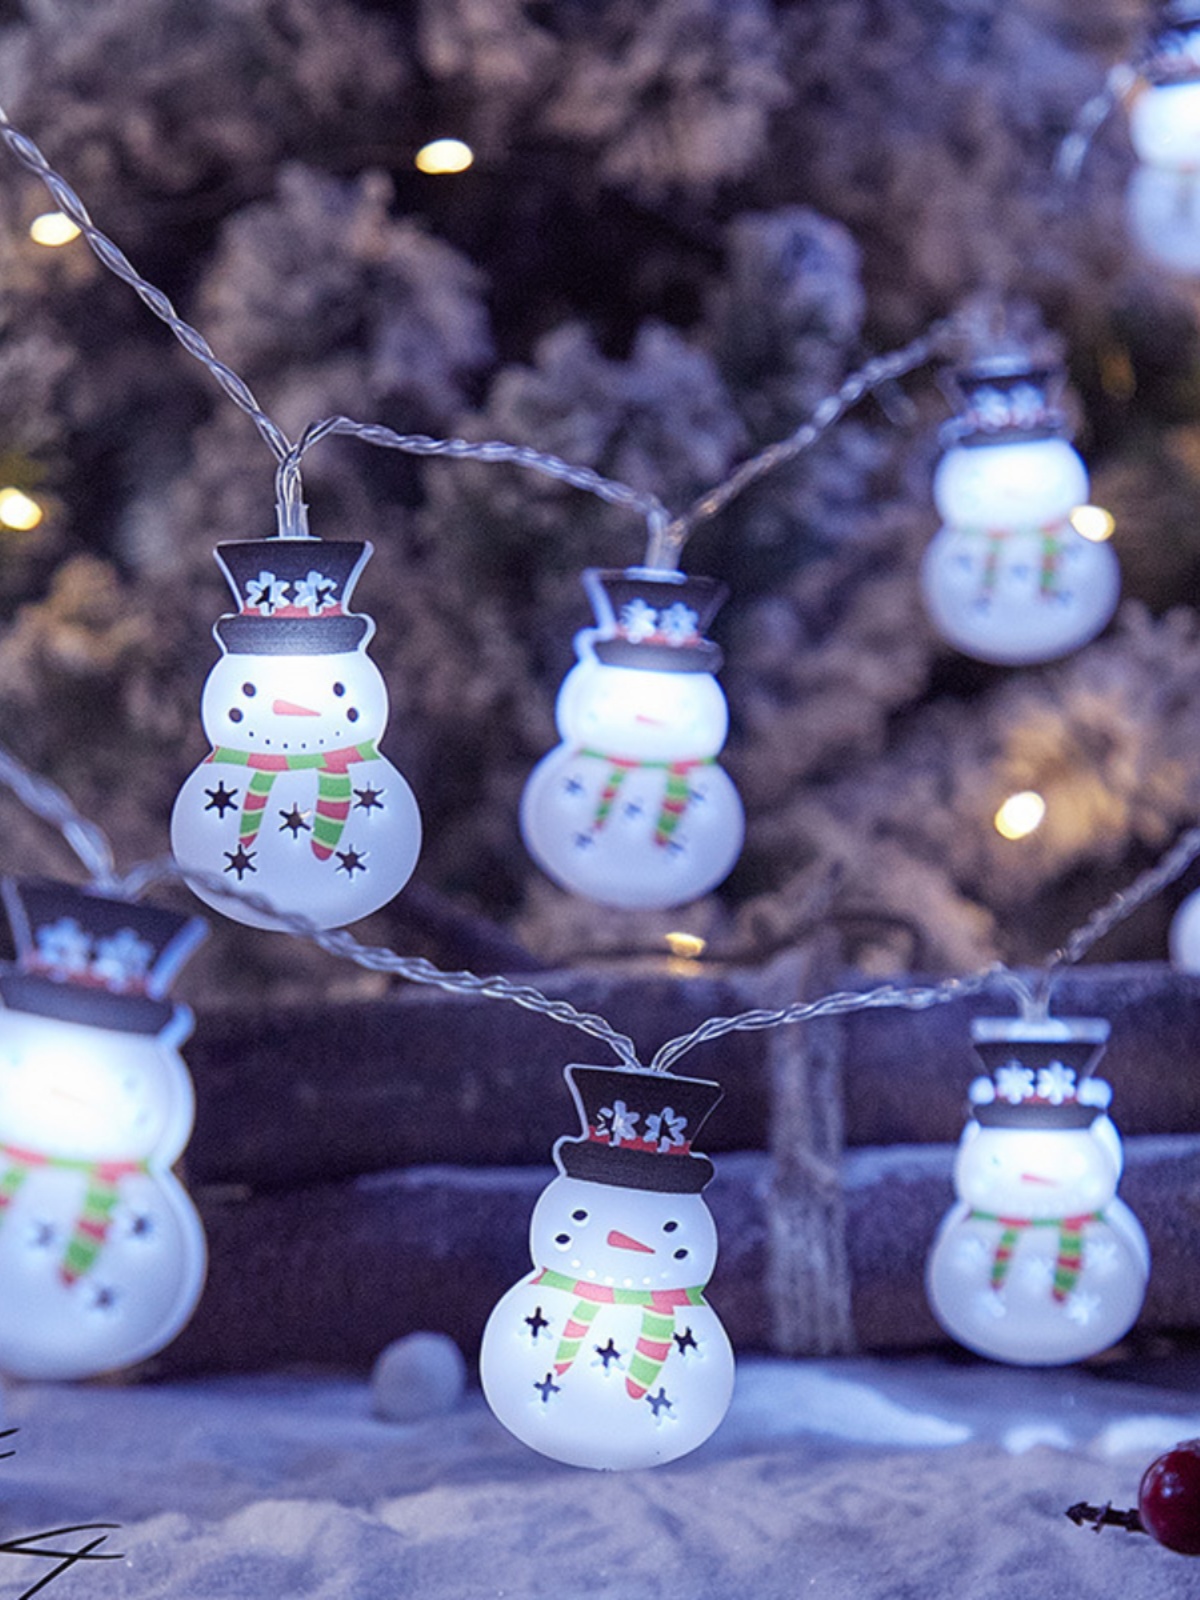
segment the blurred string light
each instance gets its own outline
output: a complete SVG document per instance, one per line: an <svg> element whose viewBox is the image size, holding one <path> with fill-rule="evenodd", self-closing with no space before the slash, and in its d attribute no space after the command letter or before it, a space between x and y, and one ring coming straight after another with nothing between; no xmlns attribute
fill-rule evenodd
<svg viewBox="0 0 1200 1600"><path fill-rule="evenodd" d="M80 236L81 230L64 212L56 211L41 214L32 221L29 231L31 239L38 244L48 247L59 247L71 242Z"/></svg>
<svg viewBox="0 0 1200 1600"><path fill-rule="evenodd" d="M474 163L474 153L464 141L453 138L439 138L424 145L416 152L415 163L418 170L427 174L450 174L465 171Z"/></svg>
<svg viewBox="0 0 1200 1600"><path fill-rule="evenodd" d="M996 830L1003 837L1010 840L1016 840L1026 837L1035 831L1043 820L1046 812L1046 802L1040 794L1034 791L1021 791L1008 797L997 810L993 819Z"/></svg>
<svg viewBox="0 0 1200 1600"><path fill-rule="evenodd" d="M1069 521L1076 532L1086 539L1094 543L1104 542L1112 536L1115 528L1115 520L1110 512L1096 505L1084 504L1076 507L1070 514Z"/></svg>
<svg viewBox="0 0 1200 1600"><path fill-rule="evenodd" d="M29 531L35 528L42 522L44 515L42 507L33 499L15 487L0 488L0 526L16 531Z"/></svg>

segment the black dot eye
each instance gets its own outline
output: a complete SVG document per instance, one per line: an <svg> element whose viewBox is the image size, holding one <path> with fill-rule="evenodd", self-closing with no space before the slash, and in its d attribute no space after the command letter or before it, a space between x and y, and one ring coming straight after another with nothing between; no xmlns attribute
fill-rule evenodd
<svg viewBox="0 0 1200 1600"><path fill-rule="evenodd" d="M352 723L357 721L359 718L359 711L355 708L350 708L347 713L347 720Z"/></svg>
<svg viewBox="0 0 1200 1600"><path fill-rule="evenodd" d="M681 1260L687 1257L689 1253L686 1248L680 1248L673 1253L674 1259Z"/></svg>
<svg viewBox="0 0 1200 1600"><path fill-rule="evenodd" d="M679 1225L677 1221L671 1220L663 1225L663 1231L667 1233L671 1233L678 1230Z"/></svg>
<svg viewBox="0 0 1200 1600"><path fill-rule="evenodd" d="M340 697L344 696L346 692L345 685L340 682L335 682L333 686L333 692L335 696Z"/></svg>
<svg viewBox="0 0 1200 1600"><path fill-rule="evenodd" d="M571 1243L570 1235L566 1233L558 1233L554 1239L554 1243L560 1248L564 1249Z"/></svg>
<svg viewBox="0 0 1200 1600"><path fill-rule="evenodd" d="M240 708L231 708L228 714L231 721L235 723L242 721L244 715Z"/></svg>
<svg viewBox="0 0 1200 1600"><path fill-rule="evenodd" d="M587 1210L579 1209L572 1212L572 1220L578 1223L582 1223L586 1221L588 1216Z"/></svg>
<svg viewBox="0 0 1200 1600"><path fill-rule="evenodd" d="M248 698L253 698L256 693L256 687L253 683L247 682L242 685L242 693Z"/></svg>

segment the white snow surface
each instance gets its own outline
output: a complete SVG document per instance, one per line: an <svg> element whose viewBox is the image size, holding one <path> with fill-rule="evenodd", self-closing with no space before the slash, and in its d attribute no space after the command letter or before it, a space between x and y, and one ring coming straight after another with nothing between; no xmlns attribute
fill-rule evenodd
<svg viewBox="0 0 1200 1600"><path fill-rule="evenodd" d="M135 1384L8 1384L1 1409L17 1455L0 1463L0 1540L81 1522L119 1523L102 1549L123 1559L71 1567L39 1592L50 1600L539 1600L797 1600L1071 1600L1120 1593L1123 1600L1200 1600L1200 1561L1174 1555L1144 1537L1074 1528L1062 1513L1074 1500L1133 1505L1141 1472L1158 1450L1200 1432L1200 1368L1187 1358L1112 1362L1081 1368L1019 1370L974 1359L929 1356L813 1361L743 1359L730 1417L705 1446L669 1466L622 1475L559 1466L519 1444L493 1419L476 1387L448 1414L404 1425L374 1418L368 1382L324 1375L253 1376ZM0 1598L16 1600L51 1564L43 1558L0 1552Z"/></svg>

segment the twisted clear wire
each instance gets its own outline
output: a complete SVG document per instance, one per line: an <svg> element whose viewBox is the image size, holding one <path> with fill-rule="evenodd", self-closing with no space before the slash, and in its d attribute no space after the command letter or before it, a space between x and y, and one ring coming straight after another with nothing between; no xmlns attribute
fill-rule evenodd
<svg viewBox="0 0 1200 1600"><path fill-rule="evenodd" d="M117 882L115 863L110 841L100 827L81 815L63 791L50 780L32 773L0 745L0 779L32 813L58 829L89 875L95 887L107 891Z"/></svg>
<svg viewBox="0 0 1200 1600"><path fill-rule="evenodd" d="M1091 144L1116 105L1127 98L1138 81L1139 67L1133 63L1123 62L1115 65L1109 70L1102 88L1087 100L1081 108L1071 129L1061 142L1055 157L1054 176L1068 186L1077 181Z"/></svg>

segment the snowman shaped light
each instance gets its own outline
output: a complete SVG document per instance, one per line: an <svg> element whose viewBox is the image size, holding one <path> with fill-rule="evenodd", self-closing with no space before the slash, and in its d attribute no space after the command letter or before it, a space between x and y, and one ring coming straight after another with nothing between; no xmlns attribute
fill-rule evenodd
<svg viewBox="0 0 1200 1600"><path fill-rule="evenodd" d="M642 1468L668 1462L695 1449L717 1428L729 1406L734 1378L734 1356L719 1319L702 1295L718 1254L715 1224L700 1193L714 1172L710 1160L694 1148L699 1129L722 1095L715 1082L574 1064L565 1073L585 1131L559 1140L553 1150L559 1173L537 1201L530 1230L534 1271L500 1299L486 1325L480 1358L483 1389L496 1417L523 1442L558 1461L598 1469Z"/></svg>
<svg viewBox="0 0 1200 1600"><path fill-rule="evenodd" d="M1200 890L1193 890L1179 905L1172 919L1169 931L1169 950L1172 963L1178 971L1200 975Z"/></svg>
<svg viewBox="0 0 1200 1600"><path fill-rule="evenodd" d="M322 927L339 926L379 909L410 877L420 848L420 816L408 783L376 747L386 728L388 701L383 679L364 648L375 629L370 618L347 611L352 588L372 549L369 543L280 538L223 544L215 551L241 609L218 620L214 631L223 652L203 688L202 720L213 751L183 784L172 813L172 846L180 865L225 879L232 888L258 892L280 910L301 913ZM211 906L253 927L273 927L273 918L193 881L194 891Z"/></svg>
<svg viewBox="0 0 1200 1600"><path fill-rule="evenodd" d="M933 1311L946 1331L958 1342L986 1357L1021 1365L1051 1365L1074 1362L1110 1347L1128 1331L1140 1312L1149 1270L1148 1244L1136 1217L1115 1194L1123 1163L1119 1137L1107 1114L1110 1087L1090 1075L1108 1037L1108 1024L1098 1019L978 1019L971 1025L974 1047L992 1074L971 1085L971 1112L954 1165L958 1201L943 1221L927 1264L927 1286Z"/></svg>
<svg viewBox="0 0 1200 1600"><path fill-rule="evenodd" d="M1126 192L1130 228L1140 249L1154 264L1187 274L1200 273L1200 0L1176 0L1163 8L1162 25L1141 68L1141 79L1130 108L1130 135L1138 161Z"/></svg>
<svg viewBox="0 0 1200 1600"><path fill-rule="evenodd" d="M1053 400L1062 374L1014 352L981 359L952 375L964 409L946 430L951 442L934 473L934 498L944 524L926 551L921 570L922 591L929 616L943 636L963 653L988 662L1011 665L1050 660L1077 649L1099 632L1113 614L1119 593L1119 568L1109 545L1084 538L1071 523L1071 512L1087 501L1088 478L1082 461L1065 436L1064 418Z"/></svg>
<svg viewBox="0 0 1200 1600"><path fill-rule="evenodd" d="M193 1088L177 1048L191 1031L191 1013L165 998L168 981L205 932L202 921L59 884L9 881L2 890L18 953L15 966L0 972L0 1372L23 1378L82 1379L145 1359L170 1342L189 1318L201 1293L205 1269L205 1241L199 1218L172 1170L193 1125Z"/></svg>
<svg viewBox="0 0 1200 1600"><path fill-rule="evenodd" d="M722 882L738 858L744 831L744 813L735 786L716 762L729 726L726 699L714 675L722 660L718 647L703 636L726 591L714 580L668 571L634 568L585 571L583 578L598 624L576 636L577 661L561 687L556 712L562 743L541 760L528 781L521 803L521 828L529 853L560 886L604 905L660 910L694 900Z"/></svg>

